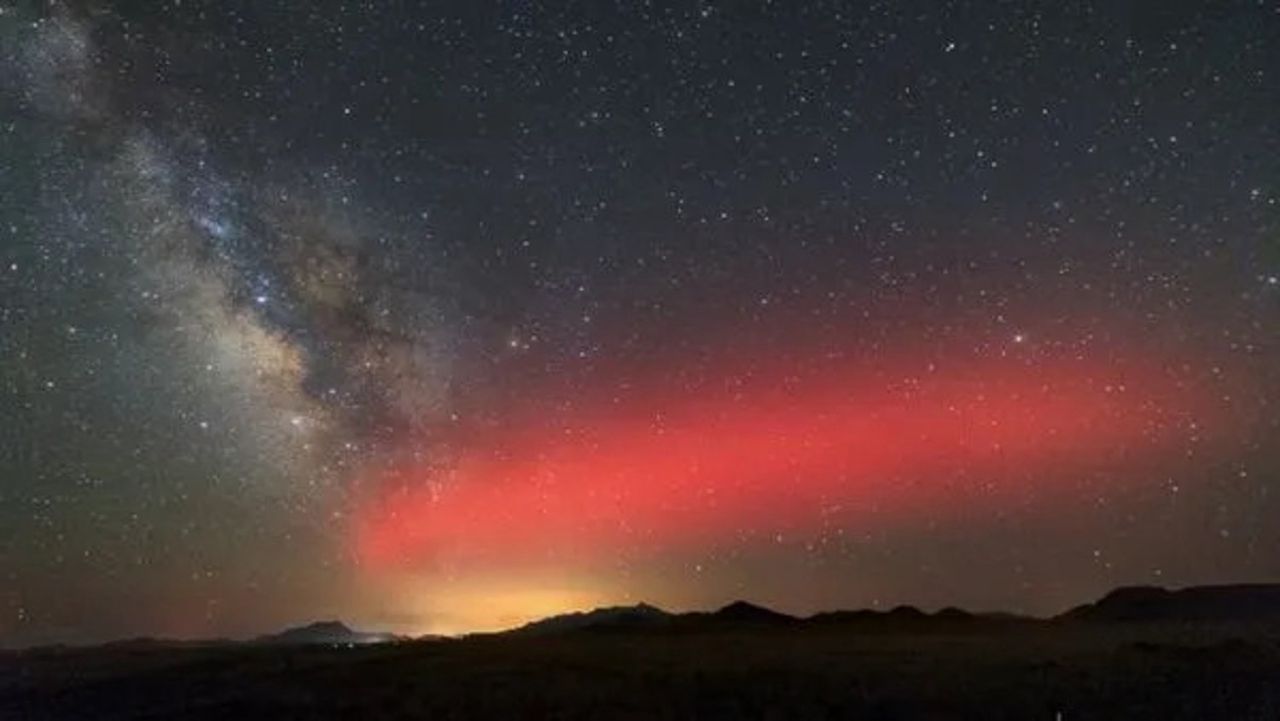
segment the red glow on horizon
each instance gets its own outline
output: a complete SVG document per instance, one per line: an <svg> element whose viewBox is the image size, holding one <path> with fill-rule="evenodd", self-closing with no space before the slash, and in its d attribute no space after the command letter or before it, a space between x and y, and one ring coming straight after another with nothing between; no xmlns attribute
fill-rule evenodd
<svg viewBox="0 0 1280 721"><path fill-rule="evenodd" d="M1041 473L1045 484L1064 484L1062 469L1102 467L1164 448L1186 435L1186 419L1202 410L1189 393L1154 372L1091 367L1078 363L1029 365L997 361L905 380L888 389L865 372L822 372L806 379L758 378L752 385L719 392L649 394L643 401L594 405L579 412L570 426L528 427L474 444L447 467L402 467L384 472L379 496L356 515L354 543L358 559L369 568L388 568L441 555L480 560L512 560L550 554L559 558L608 553L611 549L664 550L729 540L744 527L767 532L812 528L834 507L843 520L874 517L901 519L954 504L998 504L1027 493L1050 494L1054 487L1020 488L1009 480Z"/></svg>

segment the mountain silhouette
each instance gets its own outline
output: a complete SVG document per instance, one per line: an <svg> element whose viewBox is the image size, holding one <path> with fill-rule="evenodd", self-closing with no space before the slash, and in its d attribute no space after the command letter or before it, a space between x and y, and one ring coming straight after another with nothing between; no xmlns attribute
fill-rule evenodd
<svg viewBox="0 0 1280 721"><path fill-rule="evenodd" d="M1079 606L1059 617L1066 620L1127 622L1146 621L1241 621L1267 619L1280 620L1280 584L1240 584L1231 585L1202 586L1173 590L1156 587L1122 587L1111 592L1096 602Z"/></svg>
<svg viewBox="0 0 1280 721"><path fill-rule="evenodd" d="M517 633L553 633L592 630L693 632L736 626L824 626L847 625L874 632L916 629L981 631L1048 623L1047 620L1005 613L974 613L955 607L946 607L932 614L905 604L884 612L868 609L827 611L800 618L739 599L716 610L673 614L645 603L632 606L617 606L547 617L513 630ZM1245 584L1195 587L1173 590L1156 587L1121 587L1094 602L1081 605L1051 620L1058 623L1087 622L1185 621L1194 622L1280 620L1280 584Z"/></svg>
<svg viewBox="0 0 1280 721"><path fill-rule="evenodd" d="M1280 584L1242 584L1189 587L1175 590L1149 586L1119 587L1096 601L1078 606L1050 620L1005 613L974 613L952 606L931 614L904 604L887 611L866 609L825 611L801 618L740 599L715 610L672 613L647 603L567 613L536 620L502 634L552 634L591 631L698 633L703 630L746 627L823 627L846 626L875 633L894 633L913 629L986 631L1052 623L1101 622L1280 622ZM410 640L402 635L356 631L337 619L316 622L257 637L247 643L263 645L359 645ZM134 648L159 648L234 645L238 642L222 639L173 641L168 639L136 638L112 642L103 647ZM424 641L441 637L419 637Z"/></svg>
<svg viewBox="0 0 1280 721"><path fill-rule="evenodd" d="M370 643L395 637L355 631L339 621L321 621L248 642L171 642L137 639L96 647L0 650L0 719L187 718L215 721L228 718L579 718L726 719L759 718L974 719L1158 719L1162 721L1217 719L1276 719L1280 689L1280 585L1182 589L1122 588L1058 618L1034 618L973 613L950 607L931 613L905 605L888 610L836 611L799 618L742 600L708 611L673 614L644 603L548 617L511 632L398 644Z"/></svg>
<svg viewBox="0 0 1280 721"><path fill-rule="evenodd" d="M738 600L712 612L694 612L673 614L646 603L629 606L604 607L584 612L574 612L553 616L529 623L509 632L518 634L575 632L582 631L642 631L653 630L696 631L702 628L716 628L728 625L783 625L801 622L796 617L744 601Z"/></svg>
<svg viewBox="0 0 1280 721"><path fill-rule="evenodd" d="M355 631L340 621L333 620L316 622L302 626L290 628L278 633L258 637L254 642L259 644L280 645L359 645L404 640L392 634Z"/></svg>
<svg viewBox="0 0 1280 721"><path fill-rule="evenodd" d="M899 605L890 610L886 615L889 619L902 621L919 620L928 618L928 614L913 606L907 605Z"/></svg>
<svg viewBox="0 0 1280 721"><path fill-rule="evenodd" d="M674 616L659 608L645 603L640 603L632 606L621 606L605 607L583 612L575 612L553 616L528 623L514 630L519 633L553 633L595 629L629 629L651 627L669 622Z"/></svg>
<svg viewBox="0 0 1280 721"><path fill-rule="evenodd" d="M796 617L741 600L737 600L709 614L709 618L722 622L758 624L790 624L799 621Z"/></svg>

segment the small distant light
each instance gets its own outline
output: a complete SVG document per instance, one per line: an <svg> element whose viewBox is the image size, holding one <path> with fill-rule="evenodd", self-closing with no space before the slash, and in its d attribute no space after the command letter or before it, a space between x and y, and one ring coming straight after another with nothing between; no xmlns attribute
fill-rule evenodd
<svg viewBox="0 0 1280 721"><path fill-rule="evenodd" d="M259 305L263 305L267 303L269 299L267 295L257 295L255 298L255 302Z"/></svg>
<svg viewBox="0 0 1280 721"><path fill-rule="evenodd" d="M1026 338L1027 337L1023 334L1020 333L1013 336L1013 341L1018 344L1025 342Z"/></svg>

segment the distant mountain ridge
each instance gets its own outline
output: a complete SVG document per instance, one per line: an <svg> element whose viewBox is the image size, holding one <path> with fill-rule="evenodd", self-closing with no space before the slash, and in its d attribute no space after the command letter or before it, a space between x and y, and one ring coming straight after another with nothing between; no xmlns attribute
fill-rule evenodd
<svg viewBox="0 0 1280 721"><path fill-rule="evenodd" d="M268 645L359 645L406 640L406 638L387 633L372 633L353 630L339 620L316 622L302 626L290 628L274 634L264 635L254 639L253 643Z"/></svg>
<svg viewBox="0 0 1280 721"><path fill-rule="evenodd" d="M631 606L620 606L604 607L582 612L574 612L547 617L526 624L512 631L521 633L549 633L596 628L631 628L657 625L670 621L674 615L654 606L644 603Z"/></svg>
<svg viewBox="0 0 1280 721"><path fill-rule="evenodd" d="M873 631L985 628L1032 623L1111 622L1146 622L1177 621L1200 622L1280 620L1280 584L1240 584L1187 587L1180 589L1140 586L1117 588L1096 601L1078 606L1052 619L1035 618L1006 613L975 613L951 606L931 614L906 604L884 611L867 609L825 611L801 618L739 599L713 611L673 613L647 603L606 607L545 617L501 633L535 635L586 632L696 631L701 629L819 627L850 624ZM355 631L339 621L322 621L256 638L254 643L284 645L326 644L331 645L351 645L410 640L393 634Z"/></svg>
<svg viewBox="0 0 1280 721"><path fill-rule="evenodd" d="M647 603L607 607L546 617L497 634L551 634L585 632L696 632L704 630L731 629L738 630L852 628L872 633L923 632L967 632L971 630L1015 629L1030 624L1115 623L1211 623L1256 622L1280 624L1280 584L1199 585L1174 590L1149 586L1120 587L1093 601L1051 618L1039 618L1007 613L975 613L951 606L930 614L907 604L885 611L868 609L824 611L800 618L739 599L713 611L672 613ZM290 628L242 642L228 639L178 640L145 637L124 639L99 645L127 649L234 646L238 644L292 646L319 645L344 646L419 640L441 640L440 636L407 637L394 634L358 631L335 619ZM35 648L63 648L55 645Z"/></svg>
<svg viewBox="0 0 1280 721"><path fill-rule="evenodd" d="M1019 621L1029 621L1034 619L1016 614L994 613L976 613L952 606L944 607L932 615L910 605L901 605L886 611L868 609L828 611L816 613L804 620L809 623L830 624L835 623L858 623L888 625L931 623L961 624L974 622Z"/></svg>
<svg viewBox="0 0 1280 721"><path fill-rule="evenodd" d="M606 607L584 612L573 612L537 620L503 633L538 634L596 631L664 630L683 631L710 630L728 628L780 628L855 623L866 623L896 628L902 624L939 623L951 624L978 621L1028 620L1013 615L974 614L950 606L932 615L910 606L900 606L885 612L869 610L821 612L805 618L794 616L739 599L713 611L671 613L645 603L629 606Z"/></svg>
<svg viewBox="0 0 1280 721"><path fill-rule="evenodd" d="M1199 586L1173 590L1145 586L1117 588L1096 602L1076 607L1058 618L1067 620L1129 622L1152 621L1245 621L1268 619L1280 620L1280 584L1238 584L1229 585Z"/></svg>
<svg viewBox="0 0 1280 721"><path fill-rule="evenodd" d="M1079 606L1052 619L1036 618L1007 613L976 613L950 606L931 614L906 604L887 611L865 609L828 611L801 618L740 600L710 612L671 613L645 603L629 606L617 606L553 616L535 621L508 632L537 634L586 631L689 630L740 627L798 626L815 627L853 623L870 629L942 629L985 628L1033 623L1092 621L1136 622L1149 621L1249 621L1273 618L1280 622L1280 584L1244 584L1194 587L1176 590L1153 587L1121 587L1095 602Z"/></svg>
<svg viewBox="0 0 1280 721"><path fill-rule="evenodd" d="M722 622L775 625L779 624L784 625L795 623L801 620L796 617L744 601L739 600L731 603L710 614L709 618Z"/></svg>

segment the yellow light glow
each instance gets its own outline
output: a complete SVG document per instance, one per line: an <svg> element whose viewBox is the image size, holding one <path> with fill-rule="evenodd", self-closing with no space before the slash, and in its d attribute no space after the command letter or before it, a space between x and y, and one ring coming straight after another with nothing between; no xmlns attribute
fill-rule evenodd
<svg viewBox="0 0 1280 721"><path fill-rule="evenodd" d="M633 602L619 595L607 592L589 578L569 578L562 574L530 575L532 574L453 577L435 575L396 579L393 583L396 587L383 597L402 599L401 607L391 612L401 619L415 619L402 631L413 634L454 635L510 629L545 617L603 606Z"/></svg>

